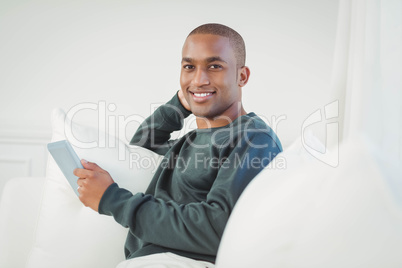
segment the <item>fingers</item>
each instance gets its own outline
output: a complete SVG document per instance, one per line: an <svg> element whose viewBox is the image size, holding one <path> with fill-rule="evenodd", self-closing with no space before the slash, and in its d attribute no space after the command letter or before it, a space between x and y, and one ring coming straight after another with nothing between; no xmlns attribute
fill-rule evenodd
<svg viewBox="0 0 402 268"><path fill-rule="evenodd" d="M81 178L88 178L95 175L97 173L95 172L106 173L108 172L104 170L95 163L82 159L81 162L84 168L78 168L73 171L73 174L78 177Z"/></svg>
<svg viewBox="0 0 402 268"><path fill-rule="evenodd" d="M104 193L109 186L114 183L114 182L109 173L105 171L103 172L85 169L77 169L73 172L77 175L80 176L77 180L78 189L77 189L79 196L80 201L86 206L90 206L93 210L98 211L99 203Z"/></svg>
<svg viewBox="0 0 402 268"><path fill-rule="evenodd" d="M84 194L85 195L87 191L86 186L87 188L87 179L83 178L79 178L77 181L78 186L77 191L78 192L80 201L87 207L88 207L88 205L84 198Z"/></svg>
<svg viewBox="0 0 402 268"><path fill-rule="evenodd" d="M79 178L77 181L78 188L79 187L83 187L84 186L86 182L85 183L85 178Z"/></svg>
<svg viewBox="0 0 402 268"><path fill-rule="evenodd" d="M90 170L99 171L103 171L103 169L99 167L96 163L90 162L84 159L81 159L81 162L84 168Z"/></svg>
<svg viewBox="0 0 402 268"><path fill-rule="evenodd" d="M81 178L88 178L93 176L93 171L85 169L77 168L75 170L74 168L73 174L78 177Z"/></svg>

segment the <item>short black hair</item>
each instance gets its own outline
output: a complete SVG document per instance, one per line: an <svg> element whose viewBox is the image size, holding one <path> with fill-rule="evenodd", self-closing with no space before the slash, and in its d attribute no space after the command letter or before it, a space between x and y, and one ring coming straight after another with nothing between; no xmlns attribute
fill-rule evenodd
<svg viewBox="0 0 402 268"><path fill-rule="evenodd" d="M230 27L221 24L213 23L209 23L205 24L199 26L190 32L189 36L195 34L208 34L217 35L229 38L229 41L233 49L235 54L238 68L245 66L246 53L245 48L245 44L243 39L241 35Z"/></svg>

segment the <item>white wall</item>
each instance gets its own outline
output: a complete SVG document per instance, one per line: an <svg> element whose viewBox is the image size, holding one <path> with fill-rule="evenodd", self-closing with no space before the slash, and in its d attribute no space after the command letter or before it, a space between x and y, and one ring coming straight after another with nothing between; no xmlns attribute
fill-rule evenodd
<svg viewBox="0 0 402 268"><path fill-rule="evenodd" d="M0 0L0 145L10 144L10 138L24 137L45 140L50 137L50 112L55 106L67 110L79 103L104 101L116 104L115 114L148 116L151 111L151 103L162 103L168 100L179 87L179 79L181 48L187 34L198 25L209 22L218 22L233 27L244 37L248 52L247 65L252 69L249 83L244 89L244 103L246 111L253 111L271 121L272 116L287 116L277 126L276 131L285 145L300 134L302 123L308 115L325 105L323 100L329 90L335 40L338 0L202 1L103 1L79 0L44 1ZM135 124L127 128L127 136L131 135ZM7 153L1 146L0 157L7 157Z"/></svg>

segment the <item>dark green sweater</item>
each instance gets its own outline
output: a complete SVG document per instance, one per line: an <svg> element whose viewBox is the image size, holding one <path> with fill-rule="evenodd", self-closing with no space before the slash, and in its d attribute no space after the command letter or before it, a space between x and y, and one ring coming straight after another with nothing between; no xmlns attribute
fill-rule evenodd
<svg viewBox="0 0 402 268"><path fill-rule="evenodd" d="M142 146L165 156L157 170L146 192L134 194L113 184L106 190L99 204L99 213L113 216L118 223L129 229L125 247L126 258L130 258L164 252L171 252L190 258L215 262L218 247L226 224L234 206L240 195L248 184L282 149L281 143L275 133L253 112L240 117L224 127L192 130L178 140L170 140L170 133L183 128L183 119L190 114L181 104L176 94L170 101L156 110L139 128L129 144Z"/></svg>

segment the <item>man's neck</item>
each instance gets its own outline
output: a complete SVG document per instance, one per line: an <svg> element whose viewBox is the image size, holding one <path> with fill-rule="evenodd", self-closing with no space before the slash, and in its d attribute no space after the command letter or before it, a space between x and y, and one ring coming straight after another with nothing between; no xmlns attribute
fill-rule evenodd
<svg viewBox="0 0 402 268"><path fill-rule="evenodd" d="M239 112L233 115L223 115L212 118L202 117L196 117L196 122L198 130L199 129L203 129L220 127L225 126L233 122L234 120L243 115L246 115L247 113L241 105L241 108Z"/></svg>

